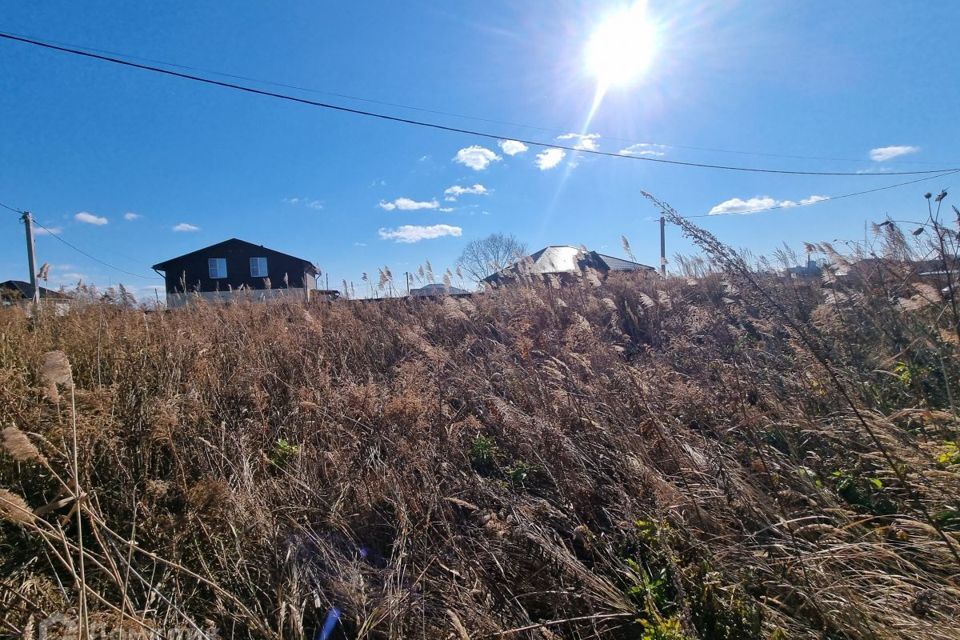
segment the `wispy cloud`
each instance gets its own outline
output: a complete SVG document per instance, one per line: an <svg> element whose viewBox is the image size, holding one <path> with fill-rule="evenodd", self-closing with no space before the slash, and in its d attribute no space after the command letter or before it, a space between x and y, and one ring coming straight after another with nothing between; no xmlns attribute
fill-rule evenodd
<svg viewBox="0 0 960 640"><path fill-rule="evenodd" d="M556 139L560 141L572 141L573 147L578 150L597 151L599 147L596 141L600 138L600 134L590 133L585 134L571 133L559 135Z"/></svg>
<svg viewBox="0 0 960 640"><path fill-rule="evenodd" d="M469 194L478 195L487 195L488 191L484 185L478 183L471 186L465 187L457 185L452 186L444 190L445 200L452 202L457 200L460 196Z"/></svg>
<svg viewBox="0 0 960 640"><path fill-rule="evenodd" d="M788 208L813 204L830 199L828 196L812 195L799 201L787 200L777 200L769 196L755 196L746 200L739 198L733 198L725 201L711 208L707 215L748 214L775 208Z"/></svg>
<svg viewBox="0 0 960 640"><path fill-rule="evenodd" d="M282 198L282 202L295 206L304 206L311 209L320 210L324 208L322 201L314 199L299 197L293 197L291 198Z"/></svg>
<svg viewBox="0 0 960 640"><path fill-rule="evenodd" d="M434 199L427 201L416 201L412 199L404 197L399 197L392 201L382 201L377 205L381 208L388 211L398 210L407 211L427 209L437 209L439 206L438 200Z"/></svg>
<svg viewBox="0 0 960 640"><path fill-rule="evenodd" d="M192 224L183 222L174 226L172 229L175 232L194 232L199 231L199 227Z"/></svg>
<svg viewBox="0 0 960 640"><path fill-rule="evenodd" d="M75 214L74 219L82 223L100 226L108 224L108 219L88 212L83 211Z"/></svg>
<svg viewBox="0 0 960 640"><path fill-rule="evenodd" d="M499 140L498 145L504 154L511 156L526 152L529 147L524 143L514 140Z"/></svg>
<svg viewBox="0 0 960 640"><path fill-rule="evenodd" d="M128 212L124 214L123 218L128 221L133 221L141 218L142 216L139 214L132 212Z"/></svg>
<svg viewBox="0 0 960 640"><path fill-rule="evenodd" d="M555 148L549 148L537 154L536 157L535 163L538 168L543 171L555 168L563 159L567 153L564 150Z"/></svg>
<svg viewBox="0 0 960 640"><path fill-rule="evenodd" d="M459 150L453 160L470 168L479 171L486 169L492 162L500 161L501 157L491 150L478 145L474 145Z"/></svg>
<svg viewBox="0 0 960 640"><path fill-rule="evenodd" d="M35 235L39 236L52 235L59 235L62 231L62 227L57 226L45 227L39 227L34 224L33 230Z"/></svg>
<svg viewBox="0 0 960 640"><path fill-rule="evenodd" d="M454 207L441 207L437 210L440 212L448 213L454 211Z"/></svg>
<svg viewBox="0 0 960 640"><path fill-rule="evenodd" d="M649 143L637 143L620 150L619 153L623 155L638 156L659 157L664 156L668 147L664 145Z"/></svg>
<svg viewBox="0 0 960 640"><path fill-rule="evenodd" d="M354 241L353 246L360 247L366 247L367 245L367 243L361 242L355 242Z"/></svg>
<svg viewBox="0 0 960 640"><path fill-rule="evenodd" d="M399 243L415 243L424 240L433 239L448 236L458 237L462 235L462 227L444 224L422 226L418 225L403 225L394 229L379 228L378 234L381 239L388 240L392 240Z"/></svg>
<svg viewBox="0 0 960 640"><path fill-rule="evenodd" d="M900 156L916 153L920 151L920 147L914 146L908 146L902 145L900 146L891 146L875 148L870 150L869 155L871 159L876 162L882 162L890 160Z"/></svg>

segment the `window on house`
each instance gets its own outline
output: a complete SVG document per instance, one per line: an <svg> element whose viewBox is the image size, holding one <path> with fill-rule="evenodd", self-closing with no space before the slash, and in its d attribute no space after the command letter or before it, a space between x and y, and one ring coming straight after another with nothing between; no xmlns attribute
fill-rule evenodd
<svg viewBox="0 0 960 640"><path fill-rule="evenodd" d="M208 267L209 277L212 279L222 279L227 277L227 267L225 258L208 258Z"/></svg>
<svg viewBox="0 0 960 640"><path fill-rule="evenodd" d="M250 257L250 273L251 277L267 277L268 275L267 258L263 257Z"/></svg>

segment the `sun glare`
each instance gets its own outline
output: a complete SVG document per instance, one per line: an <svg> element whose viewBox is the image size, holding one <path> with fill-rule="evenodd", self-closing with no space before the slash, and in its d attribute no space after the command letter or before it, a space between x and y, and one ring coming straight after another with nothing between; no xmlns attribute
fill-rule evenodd
<svg viewBox="0 0 960 640"><path fill-rule="evenodd" d="M656 52L656 30L647 13L645 0L640 0L633 5L610 14L596 27L587 44L586 51L586 63L590 73L596 77L599 89L603 92L609 87L624 86L640 78L650 67Z"/></svg>

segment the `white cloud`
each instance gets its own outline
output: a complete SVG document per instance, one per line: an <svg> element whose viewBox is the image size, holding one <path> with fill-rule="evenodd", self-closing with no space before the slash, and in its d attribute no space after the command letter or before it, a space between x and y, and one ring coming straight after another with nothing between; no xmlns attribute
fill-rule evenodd
<svg viewBox="0 0 960 640"><path fill-rule="evenodd" d="M95 215L88 212L79 212L74 215L75 220L86 224L90 224L99 226L106 225L108 222L107 218Z"/></svg>
<svg viewBox="0 0 960 640"><path fill-rule="evenodd" d="M33 229L34 234L38 236L53 235L59 235L62 231L62 227L42 227L34 226Z"/></svg>
<svg viewBox="0 0 960 640"><path fill-rule="evenodd" d="M586 134L569 133L556 137L557 140L573 140L573 147L578 150L597 151L599 147L596 141L600 138L600 134L590 133Z"/></svg>
<svg viewBox="0 0 960 640"><path fill-rule="evenodd" d="M619 154L623 155L636 156L660 157L665 155L667 146L658 144L648 143L638 143L620 150Z"/></svg>
<svg viewBox="0 0 960 640"><path fill-rule="evenodd" d="M499 140L498 145L505 155L513 156L527 151L529 147L524 143L514 140Z"/></svg>
<svg viewBox="0 0 960 640"><path fill-rule="evenodd" d="M454 211L454 207L442 207L437 210L440 212L448 213Z"/></svg>
<svg viewBox="0 0 960 640"><path fill-rule="evenodd" d="M567 153L564 150L555 148L549 148L537 154L535 162L538 168L543 171L555 168L563 159Z"/></svg>
<svg viewBox="0 0 960 640"><path fill-rule="evenodd" d="M199 227L191 224L182 222L174 226L172 229L175 232L194 232L199 230Z"/></svg>
<svg viewBox="0 0 960 640"><path fill-rule="evenodd" d="M313 199L298 197L291 198L282 198L282 202L295 206L304 206L311 209L318 210L323 209L323 204L321 201Z"/></svg>
<svg viewBox="0 0 960 640"><path fill-rule="evenodd" d="M366 243L362 242L355 242L354 241L353 246L360 247L366 247L367 245Z"/></svg>
<svg viewBox="0 0 960 640"><path fill-rule="evenodd" d="M444 190L445 200L452 202L462 195L470 194L477 195L488 195L488 190L483 185L478 183L473 185L472 187L464 187L457 185L452 186Z"/></svg>
<svg viewBox="0 0 960 640"><path fill-rule="evenodd" d="M377 205L381 208L388 211L399 210L407 211L427 209L436 209L440 206L436 198L429 201L417 201L404 197L399 197L394 200L389 202L382 201Z"/></svg>
<svg viewBox="0 0 960 640"><path fill-rule="evenodd" d="M415 225L403 225L394 229L389 229L381 228L377 231L380 238L386 240L393 240L399 243L414 243L422 240L433 239L446 236L451 236L458 237L462 235L462 228L445 224L438 224L425 226Z"/></svg>
<svg viewBox="0 0 960 640"><path fill-rule="evenodd" d="M732 198L717 205L710 209L707 215L747 214L777 208L787 208L810 205L830 199L828 196L812 195L807 198L798 201L786 200L777 200L769 196L757 196L744 200L740 198Z"/></svg>
<svg viewBox="0 0 960 640"><path fill-rule="evenodd" d="M470 168L479 171L486 169L492 162L500 161L501 157L491 150L478 145L474 145L459 150L453 160Z"/></svg>
<svg viewBox="0 0 960 640"><path fill-rule="evenodd" d="M900 156L919 152L920 148L916 146L902 146L890 146L871 149L869 153L871 160L878 162L882 162L890 160Z"/></svg>
<svg viewBox="0 0 960 640"><path fill-rule="evenodd" d="M125 220L129 221L133 221L141 218L142 216L139 214L132 212L128 212L123 215Z"/></svg>

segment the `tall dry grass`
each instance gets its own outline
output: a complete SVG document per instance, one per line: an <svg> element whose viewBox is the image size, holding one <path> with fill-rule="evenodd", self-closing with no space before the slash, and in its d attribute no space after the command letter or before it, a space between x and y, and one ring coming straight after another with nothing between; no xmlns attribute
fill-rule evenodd
<svg viewBox="0 0 960 640"><path fill-rule="evenodd" d="M795 280L759 273L703 231L687 228L713 260L696 262L697 278L588 277L569 287L532 281L468 299L213 306L162 314L99 303L31 322L14 309L0 312L0 519L0 626L17 635L53 612L88 610L87 622L144 630L183 627L238 638L316 638L336 617L333 638L957 638L960 615L960 567L953 553L960 542L957 322L948 285L920 277L915 267L928 239L879 228L874 260L843 276L857 256L817 246L833 263L822 280Z"/></svg>

